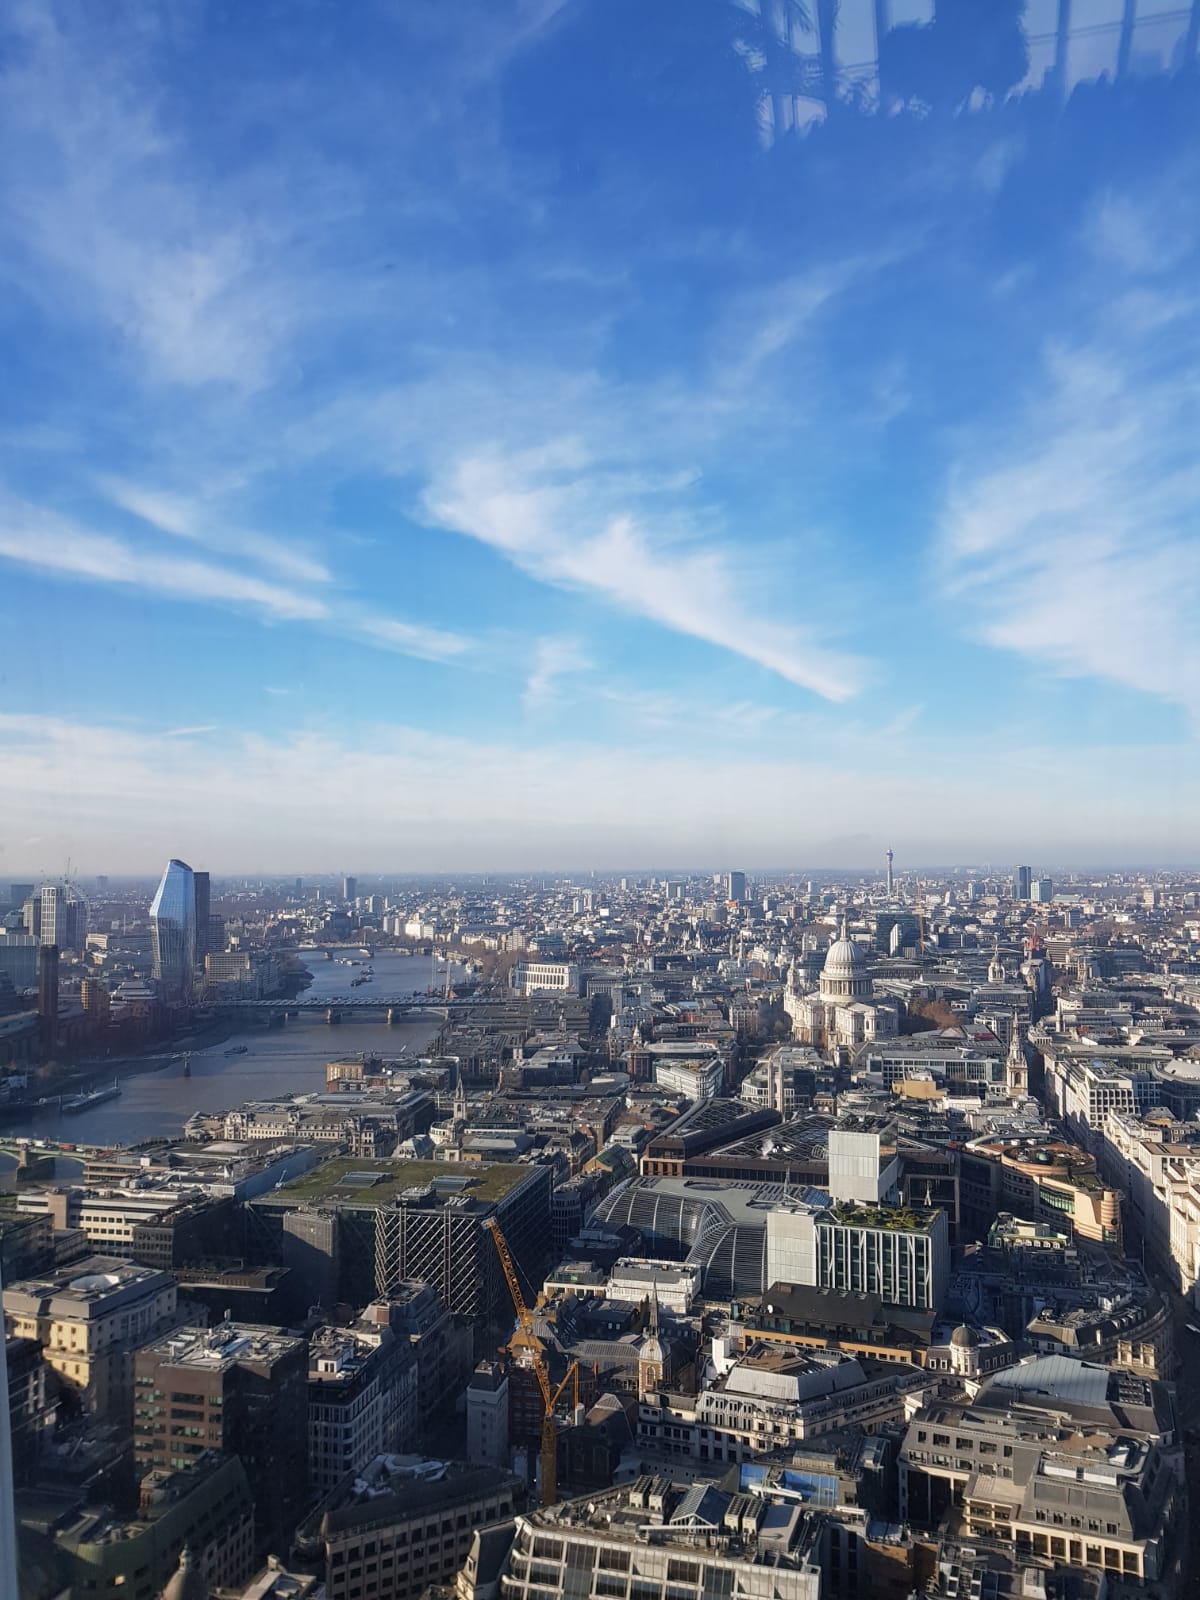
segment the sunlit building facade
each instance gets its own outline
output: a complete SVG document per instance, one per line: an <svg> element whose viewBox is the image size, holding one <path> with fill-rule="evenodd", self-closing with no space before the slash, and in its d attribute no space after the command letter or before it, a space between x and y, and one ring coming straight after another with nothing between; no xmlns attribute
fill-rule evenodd
<svg viewBox="0 0 1200 1600"><path fill-rule="evenodd" d="M166 867L150 908L153 973L164 998L185 998L190 994L196 958L196 902L194 874L189 865L173 858Z"/></svg>

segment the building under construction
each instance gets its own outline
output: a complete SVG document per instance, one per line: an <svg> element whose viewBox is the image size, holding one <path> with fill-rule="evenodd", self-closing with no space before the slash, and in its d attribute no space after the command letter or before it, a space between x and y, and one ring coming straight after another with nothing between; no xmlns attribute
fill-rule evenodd
<svg viewBox="0 0 1200 1600"><path fill-rule="evenodd" d="M451 1312L482 1326L511 1322L509 1293L487 1223L499 1220L514 1256L530 1282L539 1282L550 1240L551 1168L521 1164L454 1164L416 1161L374 1162L338 1157L251 1204L253 1230L265 1255L288 1266L296 1277L296 1289L312 1303L331 1304L331 1299L359 1306L390 1293L405 1280L422 1280L436 1290Z"/></svg>

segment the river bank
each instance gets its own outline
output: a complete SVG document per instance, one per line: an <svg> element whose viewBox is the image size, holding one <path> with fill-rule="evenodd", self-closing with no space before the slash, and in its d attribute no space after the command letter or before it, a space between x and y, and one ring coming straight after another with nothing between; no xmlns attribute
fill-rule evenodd
<svg viewBox="0 0 1200 1600"><path fill-rule="evenodd" d="M339 1055L362 1054L394 1059L415 1058L429 1049L439 1030L439 1021L431 1018L393 1023L357 1017L348 1011L340 1024L330 1025L319 1010L288 1021L283 1027L226 1019L120 1058L93 1060L71 1074L87 1084L121 1083L121 1096L76 1114L47 1111L10 1121L1 1130L5 1137L35 1137L111 1146L153 1137L178 1136L189 1116L198 1111L219 1114L253 1099L275 1099L324 1089L326 1064ZM401 998L445 983L445 964L429 958L396 956L380 951L373 960L373 984L388 998ZM305 997L334 1001L349 991L347 967L335 960L315 963ZM53 1094L74 1092L63 1078L53 1084Z"/></svg>

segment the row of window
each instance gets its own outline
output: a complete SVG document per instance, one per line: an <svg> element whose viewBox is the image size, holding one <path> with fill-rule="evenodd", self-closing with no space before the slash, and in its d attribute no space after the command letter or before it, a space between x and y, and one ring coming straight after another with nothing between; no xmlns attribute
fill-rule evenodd
<svg viewBox="0 0 1200 1600"><path fill-rule="evenodd" d="M1014 1542L1018 1545L1030 1546L1039 1554L1076 1565L1119 1572L1126 1576L1141 1577L1141 1560L1138 1552L1039 1534L1031 1535L1019 1529ZM968 1526L971 1536L990 1535L1004 1539L1009 1538L1009 1529L996 1527L984 1520L976 1526Z"/></svg>
<svg viewBox="0 0 1200 1600"><path fill-rule="evenodd" d="M330 1553L329 1561L330 1567L340 1567L382 1554L390 1560L390 1551L404 1549L411 1543L413 1547L437 1548L443 1538L447 1548L457 1542L453 1535L461 1536L466 1530L511 1514L511 1501L506 1501L462 1512L455 1517L444 1517L423 1527L398 1527L366 1541L358 1548L335 1547Z"/></svg>
<svg viewBox="0 0 1200 1600"><path fill-rule="evenodd" d="M967 1436L955 1436L953 1443L956 1450L973 1452L983 1456L996 1456L998 1448L996 1442L984 1439L977 1440ZM934 1431L930 1442L935 1446L950 1447L952 1437L947 1433ZM1003 1457L1007 1459L1013 1456L1013 1446L1005 1443L1001 1448ZM919 1443L926 1443L928 1430L918 1428L917 1439Z"/></svg>

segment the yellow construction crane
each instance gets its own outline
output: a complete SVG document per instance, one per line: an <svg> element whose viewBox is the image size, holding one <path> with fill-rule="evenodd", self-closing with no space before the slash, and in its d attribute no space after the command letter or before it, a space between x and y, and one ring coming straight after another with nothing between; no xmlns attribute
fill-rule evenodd
<svg viewBox="0 0 1200 1600"><path fill-rule="evenodd" d="M569 1383L573 1383L573 1405L576 1411L579 1405L579 1370L577 1361L572 1362L559 1385L554 1389L542 1353L542 1344L534 1330L533 1315L526 1305L512 1257L499 1222L493 1218L486 1223L492 1234L538 1383L543 1397L544 1409L541 1436L541 1498L543 1506L553 1506L557 1500L557 1446L558 1428L556 1408Z"/></svg>

